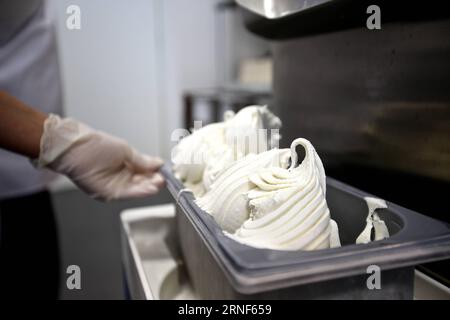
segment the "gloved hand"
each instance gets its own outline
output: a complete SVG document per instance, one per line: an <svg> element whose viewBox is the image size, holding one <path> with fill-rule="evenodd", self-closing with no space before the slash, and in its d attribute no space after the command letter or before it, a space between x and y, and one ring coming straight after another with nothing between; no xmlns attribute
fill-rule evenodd
<svg viewBox="0 0 450 320"><path fill-rule="evenodd" d="M44 128L40 148L40 153L37 163L37 167L45 167L66 175L81 189L93 197L104 200L140 197L156 194L165 182L158 170L163 163L161 159L140 154L123 140L100 131L94 130L83 124L70 118L62 119L55 115L51 114L44 123Z"/></svg>

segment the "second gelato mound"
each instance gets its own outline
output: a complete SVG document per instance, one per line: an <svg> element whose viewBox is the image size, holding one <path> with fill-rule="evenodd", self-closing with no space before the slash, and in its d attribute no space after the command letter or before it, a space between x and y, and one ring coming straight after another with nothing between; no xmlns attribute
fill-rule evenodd
<svg viewBox="0 0 450 320"><path fill-rule="evenodd" d="M207 212L212 214L218 224L235 240L254 247L282 250L307 250L322 249L340 246L337 225L330 217L330 213L325 199L326 187L325 172L321 161L311 143L305 139L300 138L293 142L290 149L275 149L257 154L251 154L242 159L237 161L223 172L211 186L211 190L197 200L198 205ZM305 157L299 166L296 149L299 144L305 148ZM288 169L289 157L292 163Z"/></svg>
<svg viewBox="0 0 450 320"><path fill-rule="evenodd" d="M279 138L278 130L281 126L281 121L265 106L248 106L235 114L230 111L225 113L223 122L210 124L193 132L190 136L183 139L174 149L173 156L174 169L178 178L198 196L209 190L211 185L223 170L235 161L249 154L257 154L277 146Z"/></svg>

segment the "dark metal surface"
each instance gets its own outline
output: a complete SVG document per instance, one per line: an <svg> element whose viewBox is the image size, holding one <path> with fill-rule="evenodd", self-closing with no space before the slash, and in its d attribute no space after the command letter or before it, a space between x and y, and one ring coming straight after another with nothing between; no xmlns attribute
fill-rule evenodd
<svg viewBox="0 0 450 320"><path fill-rule="evenodd" d="M274 64L274 106L283 122L282 145L288 146L292 140L300 136L309 139L315 146L324 161L328 174L405 206L448 221L446 200L450 179L450 19L426 22L384 24L382 30L372 31L363 28L353 29L273 42Z"/></svg>
<svg viewBox="0 0 450 320"><path fill-rule="evenodd" d="M427 2L416 0L343 0L321 1L307 1L305 6L298 10L292 9L296 7L295 3L305 2L301 0L288 0L289 4L288 7L292 7L288 14L282 15L276 15L276 19L271 19L258 14L254 10L247 8L241 6L247 28L256 34L265 38L272 39L286 39L347 29L352 28L365 28L368 15L366 11L369 5L376 5L380 8L382 25L389 22L414 22L450 18L450 12L447 8L448 6L447 1L439 0L431 2Z"/></svg>

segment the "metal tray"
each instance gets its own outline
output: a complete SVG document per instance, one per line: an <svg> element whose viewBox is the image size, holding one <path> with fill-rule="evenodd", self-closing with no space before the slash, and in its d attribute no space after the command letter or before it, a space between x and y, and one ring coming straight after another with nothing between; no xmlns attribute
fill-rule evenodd
<svg viewBox="0 0 450 320"><path fill-rule="evenodd" d="M162 171L167 181L167 186L177 203L177 226L181 249L188 272L194 286L201 297L216 298L265 298L344 299L413 299L414 266L423 263L450 258L450 227L444 223L388 202L388 208L379 211L381 218L385 221L391 235L388 239L363 245L353 244L360 231L364 228L367 209L364 197L370 195L333 179L327 178L327 200L332 216L337 222L340 228L340 235L343 246L338 248L307 252L301 251L293 252L259 249L240 244L225 236L212 217L203 211L195 204L193 194L186 192L179 192L184 188L182 183L174 177L170 167L165 166ZM381 289L370 290L367 285L368 274L366 269L372 265L378 266L381 271Z"/></svg>
<svg viewBox="0 0 450 320"><path fill-rule="evenodd" d="M184 265L181 259L175 228L175 206L171 204L125 210L121 214L122 259L124 268L128 298L136 300L194 299L196 296L188 279Z"/></svg>

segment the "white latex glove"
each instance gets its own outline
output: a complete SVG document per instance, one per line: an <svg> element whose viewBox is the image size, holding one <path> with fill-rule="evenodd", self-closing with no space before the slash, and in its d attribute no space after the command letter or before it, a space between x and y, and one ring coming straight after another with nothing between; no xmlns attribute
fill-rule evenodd
<svg viewBox="0 0 450 320"><path fill-rule="evenodd" d="M93 197L99 199L106 200L141 197L156 194L164 184L164 179L158 171L163 162L161 159L140 154L123 140L100 131L95 130L75 120L68 118L62 119L55 115L51 114L44 123L44 130L41 140L40 153L37 163L37 167L45 167L66 175L81 189Z"/></svg>

